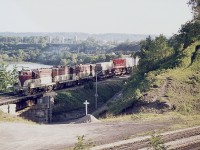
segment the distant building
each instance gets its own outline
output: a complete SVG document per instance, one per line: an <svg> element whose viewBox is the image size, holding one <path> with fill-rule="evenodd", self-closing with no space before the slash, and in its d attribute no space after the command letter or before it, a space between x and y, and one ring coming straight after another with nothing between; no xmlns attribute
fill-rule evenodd
<svg viewBox="0 0 200 150"><path fill-rule="evenodd" d="M49 37L49 43L53 42L52 41L52 37L50 35Z"/></svg>
<svg viewBox="0 0 200 150"><path fill-rule="evenodd" d="M65 37L62 37L62 43L65 43Z"/></svg>
<svg viewBox="0 0 200 150"><path fill-rule="evenodd" d="M111 54L112 55L116 55L113 51Z"/></svg>
<svg viewBox="0 0 200 150"><path fill-rule="evenodd" d="M75 42L79 41L78 40L77 36L75 36L74 39Z"/></svg>

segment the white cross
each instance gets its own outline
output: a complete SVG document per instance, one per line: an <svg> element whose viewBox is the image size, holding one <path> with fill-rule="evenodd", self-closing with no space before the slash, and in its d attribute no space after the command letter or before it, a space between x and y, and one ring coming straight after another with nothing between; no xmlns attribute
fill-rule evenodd
<svg viewBox="0 0 200 150"><path fill-rule="evenodd" d="M82 104L86 104L85 105L86 116L88 113L88 108L87 110L88 104L90 104L87 100Z"/></svg>

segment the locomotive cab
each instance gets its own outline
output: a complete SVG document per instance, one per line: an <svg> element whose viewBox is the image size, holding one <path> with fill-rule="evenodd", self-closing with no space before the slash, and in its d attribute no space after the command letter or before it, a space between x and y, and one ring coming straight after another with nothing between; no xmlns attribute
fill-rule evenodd
<svg viewBox="0 0 200 150"><path fill-rule="evenodd" d="M18 80L18 82L14 84L13 89L14 87L14 93L21 94L25 93L24 92L25 87L27 90L28 86L26 82L27 81L32 79L32 72L31 70L23 69L17 73L19 73Z"/></svg>

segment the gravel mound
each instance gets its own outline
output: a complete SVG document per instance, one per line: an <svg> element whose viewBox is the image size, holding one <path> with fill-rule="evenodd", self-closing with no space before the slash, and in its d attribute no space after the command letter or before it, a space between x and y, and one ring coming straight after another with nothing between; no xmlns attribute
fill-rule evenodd
<svg viewBox="0 0 200 150"><path fill-rule="evenodd" d="M102 122L96 118L92 115L89 114L77 120L75 123L93 123Z"/></svg>

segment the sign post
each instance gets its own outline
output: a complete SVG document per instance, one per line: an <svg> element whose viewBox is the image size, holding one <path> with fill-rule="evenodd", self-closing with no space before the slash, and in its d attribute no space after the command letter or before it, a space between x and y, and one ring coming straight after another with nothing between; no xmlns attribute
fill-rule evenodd
<svg viewBox="0 0 200 150"><path fill-rule="evenodd" d="M86 104L85 105L86 116L88 113L88 104L90 104L87 100L82 104Z"/></svg>

